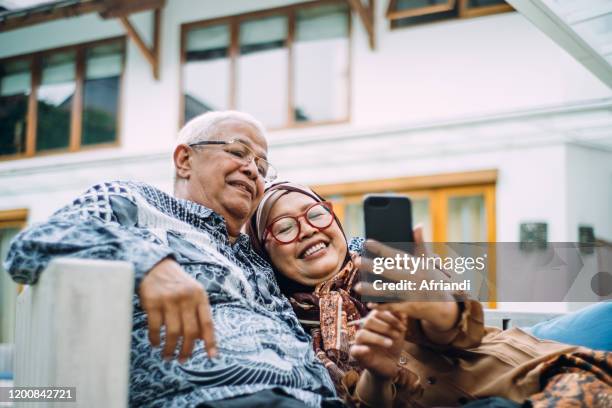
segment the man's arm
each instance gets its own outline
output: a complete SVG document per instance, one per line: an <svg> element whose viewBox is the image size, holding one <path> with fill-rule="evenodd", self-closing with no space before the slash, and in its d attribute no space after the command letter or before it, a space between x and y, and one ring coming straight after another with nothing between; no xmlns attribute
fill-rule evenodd
<svg viewBox="0 0 612 408"><path fill-rule="evenodd" d="M54 257L68 257L105 260L120 260L130 262L134 266L137 288L145 274L163 259L171 256L173 251L158 238L146 230L136 227L138 212L134 197L127 185L119 182L111 182L93 186L70 204L57 211L47 222L34 225L18 234L13 241L7 257L5 267L16 282L27 284L36 283L40 274Z"/></svg>
<svg viewBox="0 0 612 408"><path fill-rule="evenodd" d="M115 222L106 222L94 216L81 218L69 213L64 213L64 208L47 222L34 225L18 234L12 242L5 264L7 270L16 282L24 284L33 284L37 282L41 273L54 257L67 257L106 260L120 260L130 262L134 268L137 288L146 273L162 260L171 256L173 251L145 232L129 229Z"/></svg>
<svg viewBox="0 0 612 408"><path fill-rule="evenodd" d="M173 251L158 238L148 231L137 227L138 209L129 188L120 183L107 183L93 187L71 203L54 214L47 222L35 225L20 233L12 242L5 265L9 273L17 283L34 284L48 264L54 257L68 257L105 260L120 260L129 262L133 265L136 279L135 286L149 321L149 337L153 346L159 345L161 327L166 326L166 339L163 355L171 358L180 336L184 339L179 358L183 359L189 356L195 340L200 337L206 342L209 355L215 355L215 343L207 295L202 285L182 270L179 264L173 260Z"/></svg>

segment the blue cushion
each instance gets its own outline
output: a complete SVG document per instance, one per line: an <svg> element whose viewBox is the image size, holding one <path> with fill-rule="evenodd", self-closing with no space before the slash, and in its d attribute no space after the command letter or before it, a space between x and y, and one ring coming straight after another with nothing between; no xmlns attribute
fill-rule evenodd
<svg viewBox="0 0 612 408"><path fill-rule="evenodd" d="M9 372L1 372L0 370L0 380L12 380L13 378L13 373Z"/></svg>
<svg viewBox="0 0 612 408"><path fill-rule="evenodd" d="M603 302L588 306L580 310L543 322L537 324L524 330L539 338L557 341L562 343L582 346L598 350L612 351L612 302Z"/></svg>

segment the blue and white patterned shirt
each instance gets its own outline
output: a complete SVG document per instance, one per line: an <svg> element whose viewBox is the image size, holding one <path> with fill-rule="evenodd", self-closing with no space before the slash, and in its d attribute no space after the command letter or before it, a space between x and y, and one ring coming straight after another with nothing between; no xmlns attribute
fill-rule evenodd
<svg viewBox="0 0 612 408"><path fill-rule="evenodd" d="M177 199L146 184L129 182L111 182L97 185L54 214L46 223L35 225L19 234L13 242L5 264L14 281L33 285L52 258L56 256L130 261L134 267L137 287L143 277L153 266L166 257L174 257L188 273L204 285L210 300L219 353L216 359L208 359L202 341L197 342L191 358L183 365L176 360L163 361L160 348L153 348L149 342L146 316L135 293L131 353L130 406L175 407L195 406L201 402L223 399L273 388L278 388L311 406L320 406L324 400L336 400L334 387L325 368L314 355L309 338L299 323L287 299L280 293L270 265L252 250L247 236L242 234L234 244L230 244L223 218L209 209L190 201Z"/></svg>

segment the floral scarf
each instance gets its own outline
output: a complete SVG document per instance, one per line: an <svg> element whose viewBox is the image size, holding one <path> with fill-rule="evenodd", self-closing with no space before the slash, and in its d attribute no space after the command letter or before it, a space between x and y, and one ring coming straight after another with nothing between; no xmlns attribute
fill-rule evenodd
<svg viewBox="0 0 612 408"><path fill-rule="evenodd" d="M367 315L368 310L352 289L358 278L358 270L355 266L356 254L351 254L351 259L347 261L341 271L329 280L318 284L312 292L297 292L292 294L289 299L297 316L305 327L310 328L315 353L328 370L341 397L345 399L349 399L350 391L356 383L362 370L349 354L349 348L354 341L359 325L348 326L350 322L358 320Z"/></svg>

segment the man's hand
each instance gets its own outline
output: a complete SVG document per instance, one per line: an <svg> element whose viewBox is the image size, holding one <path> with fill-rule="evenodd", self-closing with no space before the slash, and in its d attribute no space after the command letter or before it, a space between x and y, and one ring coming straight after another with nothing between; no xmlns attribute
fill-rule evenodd
<svg viewBox="0 0 612 408"><path fill-rule="evenodd" d="M362 367L370 371L370 373L383 380L391 380L398 374L397 362L400 356L406 330L406 325L392 313L388 311L384 311L374 310L369 313L364 322L361 329L357 333L355 339L355 344L351 347L350 352L351 356L357 360Z"/></svg>
<svg viewBox="0 0 612 408"><path fill-rule="evenodd" d="M168 258L161 261L150 270L142 281L138 290L141 305L147 315L149 330L149 338L152 345L156 347L160 345L160 330L163 325L167 331L162 356L168 360L173 357L179 340L182 336L182 345L178 359L183 362L191 355L195 340L200 339L205 341L207 353L211 358L216 356L217 352L210 307L206 291L200 283L186 273L176 261Z"/></svg>

